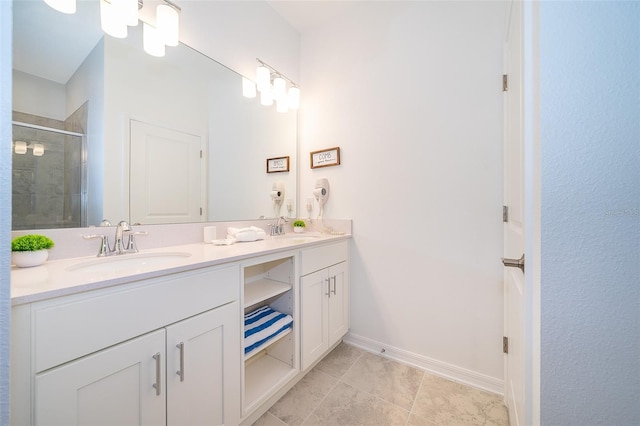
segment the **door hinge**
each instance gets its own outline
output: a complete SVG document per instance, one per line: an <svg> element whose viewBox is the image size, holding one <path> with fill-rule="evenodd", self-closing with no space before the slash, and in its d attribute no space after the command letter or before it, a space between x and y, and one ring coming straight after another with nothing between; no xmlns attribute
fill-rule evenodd
<svg viewBox="0 0 640 426"><path fill-rule="evenodd" d="M203 214L203 209L204 208L200 207L200 216L204 215Z"/></svg>
<svg viewBox="0 0 640 426"><path fill-rule="evenodd" d="M503 210L502 217L503 222L508 222L509 218L509 210L508 206L503 206Z"/></svg>
<svg viewBox="0 0 640 426"><path fill-rule="evenodd" d="M508 76L507 74L503 74L502 77L502 90L504 91L508 91Z"/></svg>
<svg viewBox="0 0 640 426"><path fill-rule="evenodd" d="M203 152L204 151L200 150L200 157L202 160L203 156Z"/></svg>
<svg viewBox="0 0 640 426"><path fill-rule="evenodd" d="M509 342L508 337L504 336L503 337L503 352L504 354L508 354L509 352Z"/></svg>

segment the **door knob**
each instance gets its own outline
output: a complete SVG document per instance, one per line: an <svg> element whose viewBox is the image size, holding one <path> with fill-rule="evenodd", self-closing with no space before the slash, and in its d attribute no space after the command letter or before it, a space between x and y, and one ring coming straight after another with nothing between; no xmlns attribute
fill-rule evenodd
<svg viewBox="0 0 640 426"><path fill-rule="evenodd" d="M502 262L504 266L509 267L515 267L520 268L523 273L525 272L525 258L524 254L523 254L520 259L516 259L502 258Z"/></svg>

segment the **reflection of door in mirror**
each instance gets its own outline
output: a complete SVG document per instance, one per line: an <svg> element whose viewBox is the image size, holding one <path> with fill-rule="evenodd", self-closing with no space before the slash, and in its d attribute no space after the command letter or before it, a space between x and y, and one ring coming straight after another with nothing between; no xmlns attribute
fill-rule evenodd
<svg viewBox="0 0 640 426"><path fill-rule="evenodd" d="M201 220L206 200L202 200L201 181L203 174L204 161L202 157L202 138L199 136L138 121L130 120L130 222L144 224L196 222Z"/></svg>
<svg viewBox="0 0 640 426"><path fill-rule="evenodd" d="M12 188L12 226L14 230L53 228L64 228L86 226L86 171L84 135L56 128L13 121Z"/></svg>

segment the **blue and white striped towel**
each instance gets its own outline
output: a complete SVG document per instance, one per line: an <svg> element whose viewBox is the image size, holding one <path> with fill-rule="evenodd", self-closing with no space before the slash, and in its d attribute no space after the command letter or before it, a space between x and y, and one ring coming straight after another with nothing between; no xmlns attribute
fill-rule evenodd
<svg viewBox="0 0 640 426"><path fill-rule="evenodd" d="M245 355L248 354L281 333L291 328L293 320L291 316L286 314L281 313L274 310L269 306L265 306L245 315L245 326L244 330L245 344Z"/></svg>

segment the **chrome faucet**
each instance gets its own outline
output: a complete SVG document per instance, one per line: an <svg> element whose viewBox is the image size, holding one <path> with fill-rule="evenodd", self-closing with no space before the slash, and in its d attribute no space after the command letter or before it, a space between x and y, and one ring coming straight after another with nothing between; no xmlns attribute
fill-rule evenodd
<svg viewBox="0 0 640 426"><path fill-rule="evenodd" d="M117 224L114 244L112 249L109 245L108 238L106 235L86 235L82 237L85 239L101 238L100 250L97 256L102 257L113 255L119 255L129 253L137 253L138 251L134 236L139 235L143 236L149 234L145 231L139 232L134 232L130 224L125 221L121 221ZM128 238L125 244L124 240L126 234L128 234Z"/></svg>
<svg viewBox="0 0 640 426"><path fill-rule="evenodd" d="M111 252L117 255L124 254L127 250L123 242L123 236L125 232L129 232L132 230L130 225L125 221L120 221L116 227L116 232L115 237L114 246Z"/></svg>
<svg viewBox="0 0 640 426"><path fill-rule="evenodd" d="M284 230L284 223L288 222L284 216L280 216L277 221L276 226L272 225L271 228L271 235L282 235L285 233Z"/></svg>

